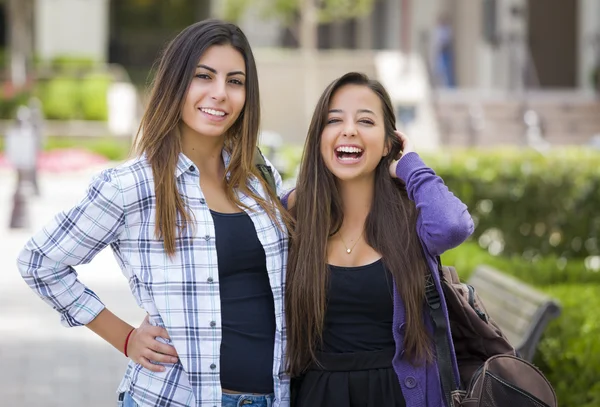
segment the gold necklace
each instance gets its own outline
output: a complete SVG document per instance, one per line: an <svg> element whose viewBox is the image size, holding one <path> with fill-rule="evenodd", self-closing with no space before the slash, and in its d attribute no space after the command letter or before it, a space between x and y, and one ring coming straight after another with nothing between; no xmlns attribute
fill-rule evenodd
<svg viewBox="0 0 600 407"><path fill-rule="evenodd" d="M355 242L350 249L347 245L346 245L342 236L340 232L340 238L343 244L346 249L346 253L350 255L352 251L358 242L361 238L364 232L364 228L363 230L356 241Z"/></svg>

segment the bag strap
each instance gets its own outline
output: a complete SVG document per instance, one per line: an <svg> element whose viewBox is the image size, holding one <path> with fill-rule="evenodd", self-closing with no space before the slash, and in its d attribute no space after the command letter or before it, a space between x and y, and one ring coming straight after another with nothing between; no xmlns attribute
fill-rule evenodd
<svg viewBox="0 0 600 407"><path fill-rule="evenodd" d="M273 174L272 169L269 165L266 164L266 161L259 147L256 148L254 163L256 167L260 173L262 177L267 183L274 195L277 195L275 178Z"/></svg>
<svg viewBox="0 0 600 407"><path fill-rule="evenodd" d="M451 351L447 331L447 321L443 313L440 296L435 286L434 280L432 275L428 275L426 282L426 299L428 306L430 315L434 325L434 340L435 344L438 368L443 392L447 407L452 407L451 394L456 388L456 380L452 363ZM441 278L441 259L437 256L438 268Z"/></svg>

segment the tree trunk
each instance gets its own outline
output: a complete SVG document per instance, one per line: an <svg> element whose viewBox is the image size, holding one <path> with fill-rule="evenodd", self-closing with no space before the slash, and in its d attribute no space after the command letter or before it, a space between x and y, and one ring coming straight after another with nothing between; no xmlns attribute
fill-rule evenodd
<svg viewBox="0 0 600 407"><path fill-rule="evenodd" d="M307 129L318 97L316 57L317 49L318 21L316 0L302 0L300 11L300 33L299 44L303 62L304 84L305 82L304 91L305 117Z"/></svg>
<svg viewBox="0 0 600 407"><path fill-rule="evenodd" d="M10 62L10 77L13 85L17 90L25 85L27 78L27 68L32 58L33 51L32 24L33 4L32 0L8 0L8 12L9 32Z"/></svg>
<svg viewBox="0 0 600 407"><path fill-rule="evenodd" d="M400 50L402 52L403 56L405 62L403 68L403 74L408 74L410 67L410 55L412 50L411 47L411 40L412 42L411 34L412 26L411 28L412 20L411 14L412 12L412 7L411 0L401 0L401 27Z"/></svg>

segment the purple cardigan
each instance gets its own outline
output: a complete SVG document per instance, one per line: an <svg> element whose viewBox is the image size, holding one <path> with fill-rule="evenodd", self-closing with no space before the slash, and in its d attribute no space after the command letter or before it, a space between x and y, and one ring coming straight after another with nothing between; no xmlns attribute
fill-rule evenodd
<svg viewBox="0 0 600 407"><path fill-rule="evenodd" d="M415 202L419 212L417 223L417 232L422 243L428 264L433 273L436 287L442 299L442 308L447 320L448 313L438 275L436 257L447 250L457 246L469 237L473 232L474 224L465 204L452 194L432 169L426 166L417 153L409 153L401 158L396 169L396 176L405 182L409 198ZM392 364L398 377L407 406L414 407L446 407L443 396L436 362L428 365L414 366L407 360L402 357L404 353L403 348L405 317L405 307L394 285L393 335L396 345L396 353ZM450 342L455 377L459 377L452 343ZM281 198L282 204L287 208L287 201L290 192ZM433 332L432 321L427 317L426 326ZM430 315L425 307L425 315Z"/></svg>
<svg viewBox="0 0 600 407"><path fill-rule="evenodd" d="M474 229L474 224L465 204L452 194L431 168L427 167L416 153L410 153L401 158L396 169L396 175L405 182L409 198L415 202L419 212L417 223L417 231L423 247L429 267L433 274L436 287L442 300L442 308L447 320L448 313L438 274L436 257L448 250L457 246L469 237ZM398 377L407 406L416 407L441 407L445 406L436 362L426 365L415 367L407 360L402 358L403 350L405 311L404 305L394 285L394 308L393 333L396 344L396 354L393 360L393 366ZM450 340L455 377L459 377L453 345ZM433 328L431 320L427 316L426 323L431 332ZM430 315L425 307L425 315Z"/></svg>

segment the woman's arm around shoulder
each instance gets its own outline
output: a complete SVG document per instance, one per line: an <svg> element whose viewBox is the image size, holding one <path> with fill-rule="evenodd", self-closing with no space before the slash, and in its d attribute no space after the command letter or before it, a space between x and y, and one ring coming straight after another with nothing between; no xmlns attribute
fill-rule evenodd
<svg viewBox="0 0 600 407"><path fill-rule="evenodd" d="M296 194L296 189L295 187L291 189L284 192L280 197L283 207L289 211L290 210L294 207L297 193Z"/></svg>
<svg viewBox="0 0 600 407"><path fill-rule="evenodd" d="M444 252L459 245L473 233L474 225L466 205L449 190L441 178L432 169L428 167L414 150L410 141L406 136L398 132L399 137L403 143L403 156L397 161L393 161L389 171L398 178L405 182L409 198L414 201L419 212L417 222L417 231L426 249L434 256L440 255Z"/></svg>

